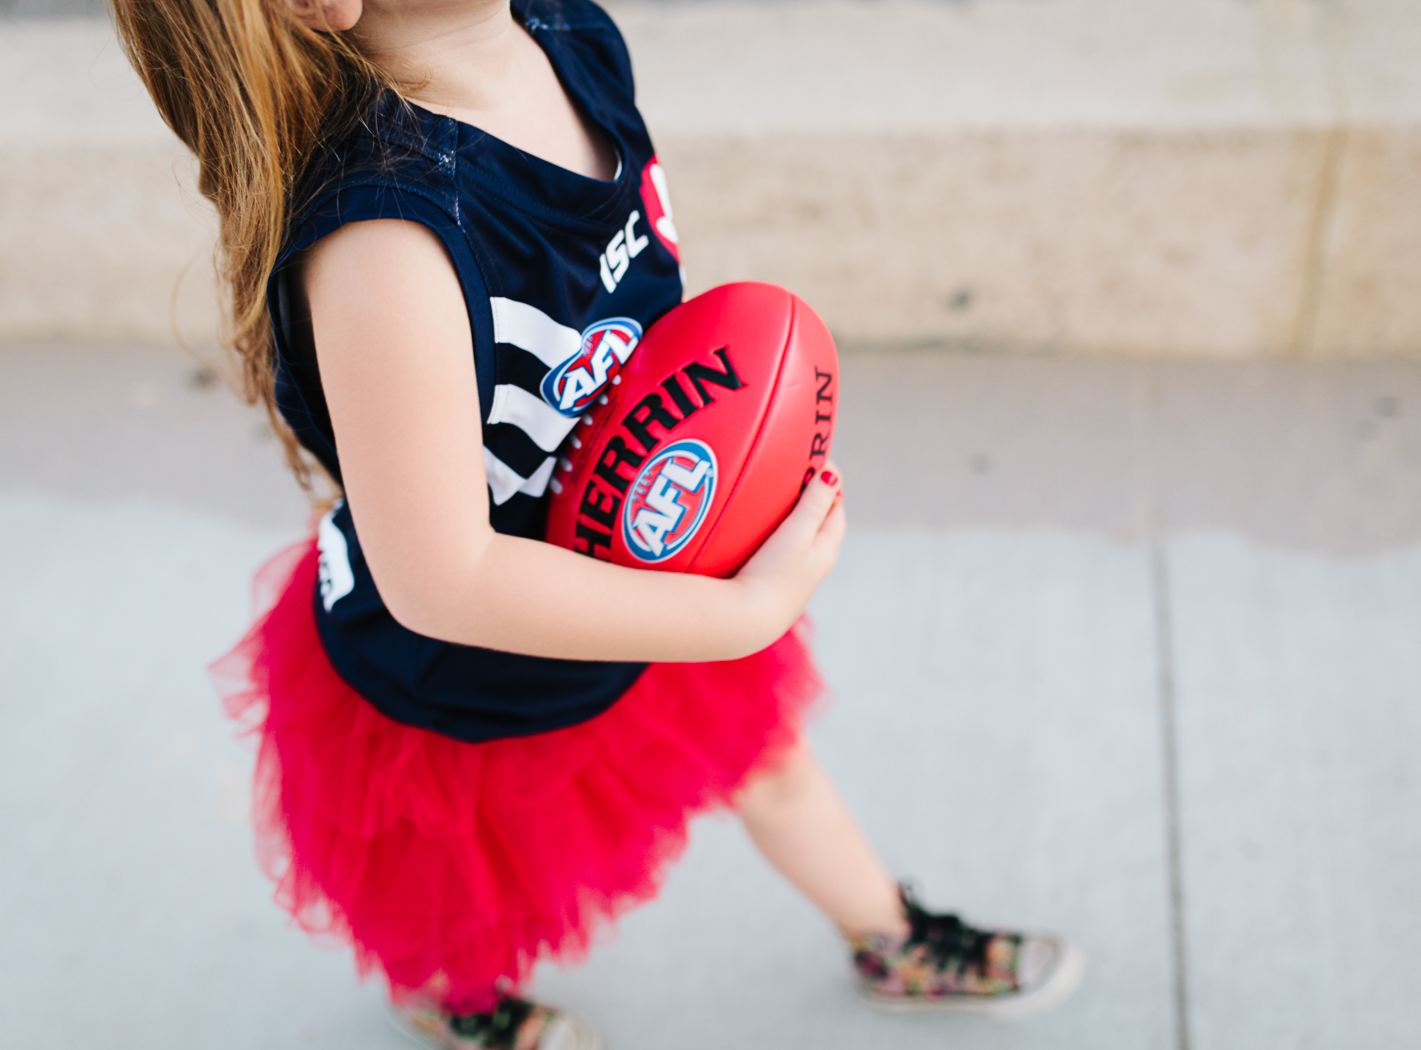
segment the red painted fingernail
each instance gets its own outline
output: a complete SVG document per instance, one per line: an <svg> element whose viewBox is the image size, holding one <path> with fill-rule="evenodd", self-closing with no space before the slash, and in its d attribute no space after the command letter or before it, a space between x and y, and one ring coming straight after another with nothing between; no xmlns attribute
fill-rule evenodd
<svg viewBox="0 0 1421 1050"><path fill-rule="evenodd" d="M826 469L821 472L821 478L824 483L830 486L835 486L838 482L838 476L833 472Z"/></svg>

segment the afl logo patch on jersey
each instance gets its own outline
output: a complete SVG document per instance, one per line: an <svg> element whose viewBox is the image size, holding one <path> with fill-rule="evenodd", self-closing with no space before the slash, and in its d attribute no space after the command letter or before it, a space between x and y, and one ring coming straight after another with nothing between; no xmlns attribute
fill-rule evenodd
<svg viewBox="0 0 1421 1050"><path fill-rule="evenodd" d="M642 335L641 325L635 320L627 317L615 317L597 321L584 330L578 352L548 372L541 383L541 393L546 402L564 416L575 417L583 413L603 389L620 371L639 343Z"/></svg>
<svg viewBox="0 0 1421 1050"><path fill-rule="evenodd" d="M662 562L672 557L690 542L703 522L714 498L717 476L716 458L711 448L700 440L688 439L675 442L659 452L643 466L629 490L624 504L622 525L627 547L634 557L646 563Z"/></svg>

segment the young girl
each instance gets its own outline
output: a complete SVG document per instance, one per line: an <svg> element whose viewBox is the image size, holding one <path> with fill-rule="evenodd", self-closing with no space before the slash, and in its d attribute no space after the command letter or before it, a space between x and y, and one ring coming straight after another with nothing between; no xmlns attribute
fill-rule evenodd
<svg viewBox="0 0 1421 1050"><path fill-rule="evenodd" d="M264 859L283 905L308 930L337 934L353 946L361 969L385 976L398 1019L436 1047L592 1048L597 1041L581 1020L517 997L538 959L579 957L600 925L655 893L668 863L684 848L688 817L715 806L733 806L764 855L839 927L870 1003L890 1010L959 1009L1006 1017L1046 1007L1072 990L1081 957L1059 937L986 932L923 910L886 872L802 740L799 717L821 688L797 622L813 590L834 564L845 526L838 479L829 465L743 571L730 580L617 568L540 542L547 490L577 423L541 395L542 378L580 348L581 332L609 316L648 326L683 298L677 238L664 175L634 104L630 63L617 29L591 0L279 0L113 0L122 41L166 120L201 161L201 188L221 216L220 259L250 394L271 409L299 471L298 442L344 492L316 537L266 570L275 601L220 671L230 679L229 708L261 731L255 811Z"/></svg>

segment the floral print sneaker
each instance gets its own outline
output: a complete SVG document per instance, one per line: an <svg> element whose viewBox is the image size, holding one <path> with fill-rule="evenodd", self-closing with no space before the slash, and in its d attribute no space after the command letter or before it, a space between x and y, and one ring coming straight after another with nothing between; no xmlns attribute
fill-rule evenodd
<svg viewBox="0 0 1421 1050"><path fill-rule="evenodd" d="M850 938L860 990L872 1008L890 1012L962 1011L1000 1020L1012 1020L1045 1010L1064 1000L1079 984L1084 972L1084 955L1059 936L976 930L953 915L926 912L905 885L899 889L911 931L905 940L876 935Z"/></svg>
<svg viewBox="0 0 1421 1050"><path fill-rule="evenodd" d="M450 1014L426 1003L391 1006L391 1016L396 1026L411 1039L438 1050L601 1050L601 1041L593 1030L581 1019L566 1012L511 996L502 997L493 1011L488 1013Z"/></svg>

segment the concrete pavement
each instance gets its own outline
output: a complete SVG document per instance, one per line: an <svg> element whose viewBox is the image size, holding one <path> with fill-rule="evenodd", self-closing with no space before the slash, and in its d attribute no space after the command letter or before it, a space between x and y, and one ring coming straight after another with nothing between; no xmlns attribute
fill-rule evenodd
<svg viewBox="0 0 1421 1050"><path fill-rule="evenodd" d="M659 901L633 914L582 969L543 972L538 989L589 1014L614 1048L869 1047L1062 1048L1399 1048L1415 1045L1421 851L1418 696L1421 692L1421 370L1411 366L1220 366L893 354L846 359L840 443L854 524L841 564L815 601L819 650L835 696L812 730L817 749L895 870L915 878L927 899L981 921L1059 927L1081 942L1092 963L1083 991L1060 1011L1015 1027L958 1018L879 1018L856 1004L833 933L761 863L732 820L705 819ZM239 408L176 350L36 343L0 352L0 705L7 731L0 736L0 1043L18 1048L382 1048L402 1045L380 1016L378 988L356 986L348 960L285 928L251 856L244 797L251 752L230 737L201 668L243 631L250 569L303 528L304 509L258 416Z"/></svg>

